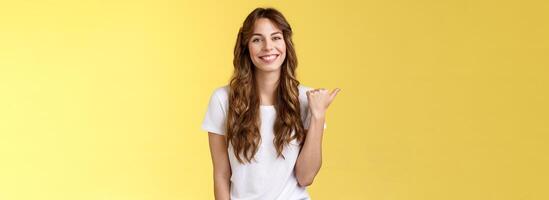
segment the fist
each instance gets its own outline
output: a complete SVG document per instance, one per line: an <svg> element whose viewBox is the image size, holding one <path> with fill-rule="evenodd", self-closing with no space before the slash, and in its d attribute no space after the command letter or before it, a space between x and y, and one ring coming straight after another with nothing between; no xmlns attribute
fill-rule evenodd
<svg viewBox="0 0 549 200"><path fill-rule="evenodd" d="M331 93L327 89L321 88L319 89L310 90L305 94L307 94L309 109L313 117L320 118L324 117L327 109L329 106L333 101L340 90L339 88L334 89Z"/></svg>

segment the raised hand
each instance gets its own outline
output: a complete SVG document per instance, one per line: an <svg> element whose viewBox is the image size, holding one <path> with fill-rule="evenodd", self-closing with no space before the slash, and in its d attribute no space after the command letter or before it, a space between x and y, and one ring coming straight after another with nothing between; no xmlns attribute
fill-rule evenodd
<svg viewBox="0 0 549 200"><path fill-rule="evenodd" d="M309 107L311 113L313 117L318 118L326 117L325 116L326 110L333 101L340 90L339 88L334 89L331 93L327 89L321 88L318 89L310 90L306 93L307 95Z"/></svg>

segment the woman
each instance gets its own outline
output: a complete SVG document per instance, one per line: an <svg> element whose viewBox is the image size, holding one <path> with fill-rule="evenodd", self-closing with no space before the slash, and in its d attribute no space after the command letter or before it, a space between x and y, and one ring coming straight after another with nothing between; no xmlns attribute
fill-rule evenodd
<svg viewBox="0 0 549 200"><path fill-rule="evenodd" d="M239 31L234 51L234 72L229 85L215 89L211 97L202 128L209 133L209 142L214 171L214 190L216 199L259 199L263 200L278 199L283 200L310 199L305 187L311 185L321 166L321 150L322 136L325 125L325 114L328 107L338 93L339 89L329 92L325 89L312 90L300 84L296 77L297 58L291 37L292 33L291 27L280 12L272 8L257 8L248 15Z"/></svg>

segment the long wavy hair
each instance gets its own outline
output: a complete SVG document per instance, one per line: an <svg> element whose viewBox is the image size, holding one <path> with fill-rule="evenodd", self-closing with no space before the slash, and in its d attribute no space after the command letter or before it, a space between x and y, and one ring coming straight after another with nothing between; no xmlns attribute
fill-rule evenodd
<svg viewBox="0 0 549 200"><path fill-rule="evenodd" d="M299 92L298 87L300 83L297 79L295 72L298 64L296 54L292 40L292 30L289 24L285 18L280 12L273 8L257 8L250 13L239 30L234 50L234 72L230 80L229 87L229 103L227 123L227 140L232 146L237 160L241 163L249 163L253 160L261 141L260 129L261 121L259 117L260 103L255 75L255 67L251 59L248 44L252 36L255 21L261 18L267 18L278 28L282 31L283 36L286 47L286 57L281 66L281 71L275 94L275 100L274 107L276 110L276 119L274 125L274 133L275 135L273 143L276 149L278 157L285 158L282 154L284 148L295 138L301 144L305 137L305 131L301 119L299 96ZM291 135L294 130L295 134Z"/></svg>

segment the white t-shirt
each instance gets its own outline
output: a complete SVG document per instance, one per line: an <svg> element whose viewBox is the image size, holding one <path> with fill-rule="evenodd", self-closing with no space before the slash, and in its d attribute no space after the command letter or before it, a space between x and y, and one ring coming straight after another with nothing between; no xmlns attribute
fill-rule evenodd
<svg viewBox="0 0 549 200"><path fill-rule="evenodd" d="M231 144L229 143L228 150L230 166L232 171L230 195L232 200L306 200L310 199L305 187L299 187L294 171L294 167L300 150L300 144L294 139L289 145L284 147L283 154L285 158L277 157L276 149L273 143L274 137L273 127L276 116L276 111L274 106L265 106L261 105L260 110L261 128L260 126L261 143L255 156L251 163L241 164L236 158ZM229 86L223 86L215 90L211 96L206 114L201 127L206 131L221 135L225 135L226 120L228 109L228 100ZM299 98L301 106L302 119L305 129L309 129L310 117L308 113L308 103L306 93L310 88L299 85Z"/></svg>

